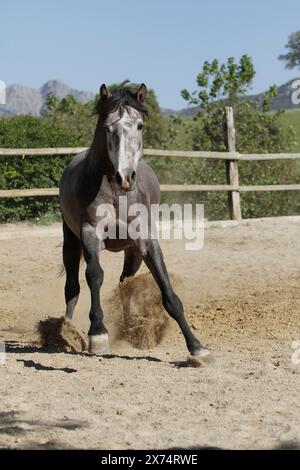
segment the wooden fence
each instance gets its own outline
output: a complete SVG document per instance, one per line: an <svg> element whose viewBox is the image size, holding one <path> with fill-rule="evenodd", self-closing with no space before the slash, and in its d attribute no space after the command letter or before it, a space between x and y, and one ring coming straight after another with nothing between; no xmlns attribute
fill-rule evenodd
<svg viewBox="0 0 300 470"><path fill-rule="evenodd" d="M228 192L228 207L231 220L241 220L241 210L240 193L252 191L279 191L300 190L300 184L253 185L239 185L238 161L245 161L285 160L296 159L300 159L300 153L256 154L241 154L236 152L235 139L235 132L232 108L228 107L226 109L228 140L228 152L191 151L144 149L144 156L155 156L164 157L218 159L225 161L225 165L227 184L208 185L202 184L173 184L169 185L163 184L159 186L162 192L171 192L214 191L224 191ZM12 149L0 148L0 157L18 156L24 158L29 156L74 155L86 150L86 148L58 148ZM32 197L41 196L57 196L59 192L57 188L34 188L32 189L20 189L0 190L0 198Z"/></svg>

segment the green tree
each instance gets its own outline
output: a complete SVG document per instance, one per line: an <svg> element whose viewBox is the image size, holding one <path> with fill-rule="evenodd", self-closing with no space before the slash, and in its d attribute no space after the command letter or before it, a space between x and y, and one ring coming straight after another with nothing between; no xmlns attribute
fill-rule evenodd
<svg viewBox="0 0 300 470"><path fill-rule="evenodd" d="M289 51L285 54L281 54L278 58L279 60L283 60L286 64L285 63L286 68L291 69L298 67L300 68L300 31L298 31L291 34L288 39L288 42L285 47Z"/></svg>
<svg viewBox="0 0 300 470"><path fill-rule="evenodd" d="M186 90L182 91L182 97L191 104L199 104L199 110L194 120L194 125L190 126L192 137L193 150L222 151L227 151L227 133L225 117L225 106L232 106L234 110L237 150L242 153L288 152L294 144L294 133L291 128L283 129L280 122L282 110L275 113L269 113L271 101L278 91L273 85L264 96L262 102L246 99L246 95L251 87L255 73L252 59L248 56L244 55L238 63L230 57L225 64L221 64L216 60L204 63L201 71L197 77L198 90L191 93ZM288 165L279 161L272 162L243 162L239 163L241 184L275 184L279 178L286 183L294 182L295 176L295 167L293 163ZM243 217L277 215L298 210L299 202L293 194L277 194L271 196L277 200L276 204L272 207L270 194L264 193L258 197L254 192L242 196ZM189 182L226 183L223 162L213 160L209 161L197 160L184 168L185 177ZM210 213L220 215L220 211L226 212L227 199L225 194L216 195L208 193L205 198Z"/></svg>
<svg viewBox="0 0 300 470"><path fill-rule="evenodd" d="M277 93L277 88L273 84L265 94L261 102L246 99L246 95L251 87L255 73L252 60L249 56L243 55L238 64L233 58L229 58L225 64L220 64L217 59L211 63L205 62L197 78L198 89L190 94L186 89L182 91L182 97L191 104L199 104L199 110L193 121L197 124L192 128L193 138L193 146L195 150L227 151L227 135L225 117L225 106L232 106L234 109L235 125L237 133L237 150L244 153L255 152L259 153L291 150L294 140L294 135L291 129L282 130L279 119L284 110L270 114L270 106Z"/></svg>
<svg viewBox="0 0 300 470"><path fill-rule="evenodd" d="M49 93L45 104L42 118L47 122L51 123L54 125L58 125L67 132L73 135L79 146L89 146L92 141L96 124L96 117L94 114L95 100L83 104L78 102L71 94L60 100L51 93Z"/></svg>
<svg viewBox="0 0 300 470"><path fill-rule="evenodd" d="M81 145L88 146L90 145L93 137L97 118L94 113L95 106L98 96L94 100L84 104L78 103L73 96L68 96L60 101L53 95L49 94L46 102L43 116L46 120L59 123L58 124L74 134ZM145 122L145 126L143 134L144 144L145 147L154 147L158 148L162 146L166 139L167 133L166 119L161 115L158 102L154 91L151 88L148 92L145 102L148 109L148 116ZM111 84L108 88L111 92L121 84ZM138 88L138 84L132 84L132 86Z"/></svg>
<svg viewBox="0 0 300 470"><path fill-rule="evenodd" d="M199 88L191 93L186 89L181 92L183 98L191 104L196 104L201 105L205 110L215 99L226 100L232 107L239 102L239 97L247 92L249 88L252 84L255 72L251 57L247 55L243 55L238 64L233 57L228 58L227 62L221 65L217 59L211 62L205 61L201 71L198 75L196 81Z"/></svg>

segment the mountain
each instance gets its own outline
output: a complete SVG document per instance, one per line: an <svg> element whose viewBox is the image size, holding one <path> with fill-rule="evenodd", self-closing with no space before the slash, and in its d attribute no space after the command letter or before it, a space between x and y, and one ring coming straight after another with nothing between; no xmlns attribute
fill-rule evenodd
<svg viewBox="0 0 300 470"><path fill-rule="evenodd" d="M56 80L48 80L40 89L40 93L44 102L46 100L49 93L53 93L57 98L61 99L69 95L73 95L75 99L81 103L85 103L89 101L95 99L96 93L85 91L81 91L70 87L62 81Z"/></svg>
<svg viewBox="0 0 300 470"><path fill-rule="evenodd" d="M27 114L35 116L39 116L43 110L47 97L50 92L60 99L70 95L74 96L79 102L84 103L93 99L96 94L92 92L82 91L72 88L63 82L58 80L48 80L40 89L36 89L17 84L8 86L6 89L6 105L0 105L0 117L5 117L22 114Z"/></svg>
<svg viewBox="0 0 300 470"><path fill-rule="evenodd" d="M6 105L0 105L0 117L7 117L22 114L26 114L38 116L42 113L49 92L54 94L57 98L61 99L69 95L74 96L79 102L84 103L94 99L96 94L94 92L82 91L72 88L63 82L58 80L48 80L40 89L36 89L17 84L6 87ZM274 100L271 109L276 110L281 108L286 109L299 109L299 105L293 104L291 99L292 93L292 83L297 79L293 79L278 87L278 94ZM187 107L177 111L165 108L161 109L162 114L167 115L175 114L182 116L193 116L197 114L200 106ZM263 93L247 96L246 99L256 100L262 102Z"/></svg>
<svg viewBox="0 0 300 470"><path fill-rule="evenodd" d="M300 109L300 105L293 104L292 99L292 94L294 90L292 88L292 83L296 80L300 80L299 78L295 78L278 87L278 94L274 99L271 106L271 110L274 111L280 109ZM165 114L176 114L184 117L191 116L195 116L199 110L201 106L190 106L182 109L178 111L174 111L167 109ZM262 93L253 95L249 95L244 99L249 100L253 100L257 101L261 103L263 99L264 92Z"/></svg>
<svg viewBox="0 0 300 470"><path fill-rule="evenodd" d="M292 84L296 81L300 82L300 77L293 79L278 87L278 94L274 99L271 108L273 111L281 109L300 109L300 105L293 104L292 99L292 94L296 90L292 88ZM262 102L263 93L255 95L249 96L248 95L248 99L254 99ZM297 87L300 88L300 84L299 86Z"/></svg>

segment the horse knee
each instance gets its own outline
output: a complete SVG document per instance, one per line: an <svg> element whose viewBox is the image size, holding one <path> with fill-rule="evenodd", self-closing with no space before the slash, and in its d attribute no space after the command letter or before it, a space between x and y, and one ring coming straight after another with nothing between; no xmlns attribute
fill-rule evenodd
<svg viewBox="0 0 300 470"><path fill-rule="evenodd" d="M103 281L103 271L98 261L92 261L87 264L86 273L86 279L89 287L92 288L96 283L99 287L102 285Z"/></svg>

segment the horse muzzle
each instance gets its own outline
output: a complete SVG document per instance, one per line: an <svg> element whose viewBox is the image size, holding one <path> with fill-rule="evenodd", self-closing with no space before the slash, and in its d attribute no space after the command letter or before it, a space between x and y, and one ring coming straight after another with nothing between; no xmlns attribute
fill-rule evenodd
<svg viewBox="0 0 300 470"><path fill-rule="evenodd" d="M120 187L121 188L126 191L130 191L133 190L136 184L136 172L133 170L127 169L123 171L119 169L116 173L116 182Z"/></svg>

